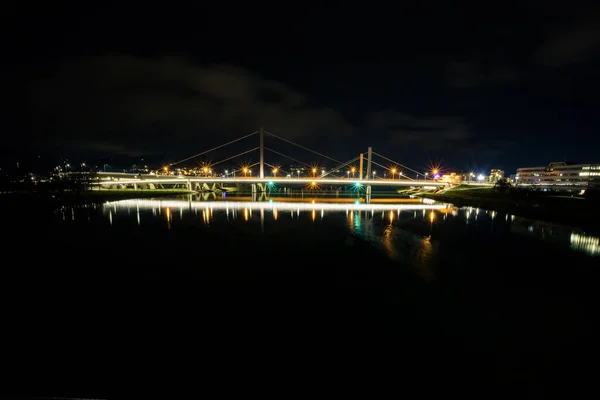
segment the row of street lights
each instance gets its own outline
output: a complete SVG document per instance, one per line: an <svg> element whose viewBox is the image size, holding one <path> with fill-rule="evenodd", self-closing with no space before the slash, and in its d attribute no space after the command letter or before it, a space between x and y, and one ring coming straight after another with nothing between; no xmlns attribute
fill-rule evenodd
<svg viewBox="0 0 600 400"><path fill-rule="evenodd" d="M391 180L395 179L395 175L398 174L398 179L401 179L402 176L405 176L401 170L399 172L397 168L390 168L389 170L393 179ZM252 170L247 167L242 167L241 170L245 177L252 176ZM352 174L352 178L355 179L356 168L352 167L347 172L347 177L350 178L350 174ZM205 176L212 176L213 172L211 168L205 167L203 169ZM279 170L278 166L272 169L273 177L276 177ZM318 168L312 168L312 177L315 178L318 171ZM432 172L432 177L436 176L439 170L435 169ZM325 176L327 170L321 169L322 175L320 176ZM372 171L372 178L375 179L376 177L376 171ZM225 175L229 177L230 173L229 170L225 170ZM236 170L234 169L231 174L235 179ZM297 171L298 177L300 177L301 170L299 168ZM425 181L430 173L424 173ZM164 171L168 173L168 167L164 167ZM385 172L383 177L385 180L386 174ZM86 164L82 164L83 166Z"/></svg>

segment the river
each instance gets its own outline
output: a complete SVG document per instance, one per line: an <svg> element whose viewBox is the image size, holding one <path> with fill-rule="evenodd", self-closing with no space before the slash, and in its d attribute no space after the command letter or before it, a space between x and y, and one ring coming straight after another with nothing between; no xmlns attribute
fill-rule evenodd
<svg viewBox="0 0 600 400"><path fill-rule="evenodd" d="M29 202L3 203L4 258L5 298L10 323L24 328L16 331L14 341L31 339L30 358L57 357L56 343L62 344L61 356L74 358L85 364L117 354L110 341L138 338L131 350L140 352L166 339L172 346L193 341L228 340L228 349L245 352L254 347L268 348L288 337L296 351L331 341L331 349L346 346L345 356L382 351L421 364L437 353L436 364L449 377L456 363L469 362L465 370L473 379L505 389L546 391L567 365L580 365L579 356L590 349L595 334L598 267L600 263L600 239L572 228L469 207L458 208L425 199L401 198L373 198L369 204L353 197L286 196L257 199L243 195L197 195L150 199L137 199L73 206ZM422 356L407 356L417 348ZM239 343L252 337L252 346ZM52 332L40 338L33 332ZM444 353L452 354L452 358L439 358ZM79 376L77 367L68 372Z"/></svg>

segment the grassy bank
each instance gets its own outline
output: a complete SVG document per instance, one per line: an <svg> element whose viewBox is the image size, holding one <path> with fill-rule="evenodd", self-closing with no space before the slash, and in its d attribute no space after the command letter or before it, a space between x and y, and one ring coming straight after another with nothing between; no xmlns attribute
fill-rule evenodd
<svg viewBox="0 0 600 400"><path fill-rule="evenodd" d="M560 194L549 192L536 192L517 190L509 190L501 191L490 187L474 188L459 186L439 193L431 194L419 194L419 196L432 199L441 202L450 203L456 206L470 206L507 213L522 217L559 223L584 229L590 231L600 231L600 201L589 199L573 194Z"/></svg>

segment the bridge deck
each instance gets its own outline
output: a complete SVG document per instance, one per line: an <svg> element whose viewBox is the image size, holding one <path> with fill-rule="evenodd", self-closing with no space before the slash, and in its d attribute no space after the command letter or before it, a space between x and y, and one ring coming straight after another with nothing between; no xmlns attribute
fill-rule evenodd
<svg viewBox="0 0 600 400"><path fill-rule="evenodd" d="M324 184L329 185L369 185L374 186L378 185L399 186L434 186L438 187L447 186L447 183L428 180L401 180L385 179L365 180L342 178L293 178L281 177L265 178L247 177L225 178L195 177L165 177L140 175L138 178L118 178L114 180L104 180L97 183L101 185L122 184L147 183L170 184L175 184L179 183L183 184L188 182L195 183L219 183L223 184L230 183L244 183L251 184L255 183L276 184L304 184L309 185L313 183L320 185Z"/></svg>

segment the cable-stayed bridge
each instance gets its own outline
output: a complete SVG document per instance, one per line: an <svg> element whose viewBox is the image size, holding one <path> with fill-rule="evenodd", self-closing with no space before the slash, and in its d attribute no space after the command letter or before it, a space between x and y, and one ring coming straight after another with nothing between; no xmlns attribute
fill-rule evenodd
<svg viewBox="0 0 600 400"><path fill-rule="evenodd" d="M252 192L266 192L274 185L306 185L310 188L315 188L325 185L362 187L370 196L371 186L428 187L443 187L448 184L427 179L427 175L373 151L371 147L347 161L338 160L262 129L257 131L175 162L163 168L159 175L146 175L99 173L103 179L98 184L104 186L120 186L147 187L151 185L184 185L190 190L210 190L223 187L227 184L249 184ZM282 142L293 145L320 158L335 163L333 167L326 170L321 168L316 164L307 163L265 146L265 137L273 138ZM205 164L199 167L187 167L199 158L251 137L259 137L259 145L218 161ZM245 165L227 171L223 174L215 174L215 166L233 161L256 151L259 151L259 162ZM265 152L288 159L301 167L294 170L287 170L265 159ZM380 167L384 172L377 175L372 166ZM258 167L258 174L252 174L253 167ZM178 169L183 172L175 176L174 171Z"/></svg>

